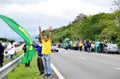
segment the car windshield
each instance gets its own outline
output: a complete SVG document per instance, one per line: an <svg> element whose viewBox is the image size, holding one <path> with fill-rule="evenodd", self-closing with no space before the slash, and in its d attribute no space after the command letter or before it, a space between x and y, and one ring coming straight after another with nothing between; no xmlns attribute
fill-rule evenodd
<svg viewBox="0 0 120 79"><path fill-rule="evenodd" d="M111 44L108 46L113 47L119 47L115 44Z"/></svg>

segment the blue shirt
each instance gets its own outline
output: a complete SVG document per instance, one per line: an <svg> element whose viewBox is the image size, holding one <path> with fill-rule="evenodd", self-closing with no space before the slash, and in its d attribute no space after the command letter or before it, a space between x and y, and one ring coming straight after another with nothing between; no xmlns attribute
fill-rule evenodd
<svg viewBox="0 0 120 79"><path fill-rule="evenodd" d="M43 47L37 44L34 45L31 45L35 48L36 48L38 55L38 56L42 57L42 52L41 54L42 48Z"/></svg>

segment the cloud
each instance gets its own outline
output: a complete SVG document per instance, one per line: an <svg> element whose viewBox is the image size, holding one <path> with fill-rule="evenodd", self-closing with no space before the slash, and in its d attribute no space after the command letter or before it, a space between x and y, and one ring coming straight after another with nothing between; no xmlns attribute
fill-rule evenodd
<svg viewBox="0 0 120 79"><path fill-rule="evenodd" d="M20 4L28 4L33 3L31 4L36 3L39 1L40 2L44 2L45 1L46 2L48 0L0 0L0 4L11 4L15 3Z"/></svg>
<svg viewBox="0 0 120 79"><path fill-rule="evenodd" d="M31 35L32 36L34 36L38 34L37 29L39 25L43 27L43 29L47 29L49 26L53 26L53 28L57 28L61 26L67 25L69 22L73 21L76 16L81 13L88 15L97 14L95 13L104 12L109 12L113 0L0 0L0 13L7 16L12 18L20 24L26 28Z"/></svg>
<svg viewBox="0 0 120 79"><path fill-rule="evenodd" d="M84 0L84 2L90 3L94 5L105 7L109 7L108 6L110 7L112 5L114 0L95 0L97 1L93 0Z"/></svg>
<svg viewBox="0 0 120 79"><path fill-rule="evenodd" d="M85 0L50 0L42 1L44 0L40 1L36 0L34 1L38 3L36 3L28 4L27 1L23 0L21 1L19 2L24 2L24 4L18 4L19 0L18 2L16 1L16 3L12 3L8 5L4 6L5 7L1 10L4 12L11 12L11 13L13 12L18 13L22 15L31 15L29 16L33 15L32 16L44 15L50 17L56 17L60 18L61 17L65 17L67 14L69 17L69 13L71 15L72 13L72 17L74 14L75 16L77 12L78 15L78 11L79 12L87 14L94 14L101 11L106 12L108 12L108 8L110 7L106 6L108 7L100 6L104 4L105 6L106 2L108 4L107 2L109 2L112 0L107 0L103 2L104 1L97 0L98 1L88 0L83 1ZM30 0L29 2L29 3L33 1ZM96 5L99 3L101 5ZM14 1L16 0L14 0L12 0Z"/></svg>
<svg viewBox="0 0 120 79"><path fill-rule="evenodd" d="M68 20L66 21L72 21L75 17L76 16L80 13L83 13L87 15L94 14L101 12L109 12L110 5L105 7L102 5L108 5L108 3L112 0L106 0L103 4L103 0L99 0L95 1L91 0L44 0L46 1L42 0L35 0L35 1L36 2L32 3L33 1L31 0L27 1L29 0L23 0L17 1L13 0L13 4L12 1L10 4L6 4L3 8L0 9L1 11L1 13L12 16L18 16L31 19L32 18L42 17L42 19L43 21L46 17L50 18L54 18L59 19L64 21ZM11 1L7 0L5 1L8 3ZM24 1L24 4L17 4L19 3L23 3ZM41 16L45 16L43 17ZM16 14L18 15L15 15Z"/></svg>

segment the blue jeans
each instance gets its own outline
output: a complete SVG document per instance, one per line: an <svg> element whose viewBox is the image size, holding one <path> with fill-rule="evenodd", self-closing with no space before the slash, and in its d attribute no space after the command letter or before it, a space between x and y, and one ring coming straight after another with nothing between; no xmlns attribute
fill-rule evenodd
<svg viewBox="0 0 120 79"><path fill-rule="evenodd" d="M52 70L51 69L50 60L51 62L51 55L50 54L46 55L44 53L43 58L43 62L45 70L46 75L47 74L51 74Z"/></svg>
<svg viewBox="0 0 120 79"><path fill-rule="evenodd" d="M87 47L87 52L90 53L90 49L91 48Z"/></svg>
<svg viewBox="0 0 120 79"><path fill-rule="evenodd" d="M12 61L13 60L13 56L15 55L12 54L8 54L8 58Z"/></svg>

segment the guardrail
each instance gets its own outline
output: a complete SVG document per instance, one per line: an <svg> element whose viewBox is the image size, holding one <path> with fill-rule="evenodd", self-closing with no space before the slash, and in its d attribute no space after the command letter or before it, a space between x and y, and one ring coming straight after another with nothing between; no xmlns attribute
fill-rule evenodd
<svg viewBox="0 0 120 79"><path fill-rule="evenodd" d="M14 69L20 62L20 61L24 54L20 55L19 57L12 61L7 64L1 68L0 69L0 79L6 79L8 77L6 77L8 73Z"/></svg>

